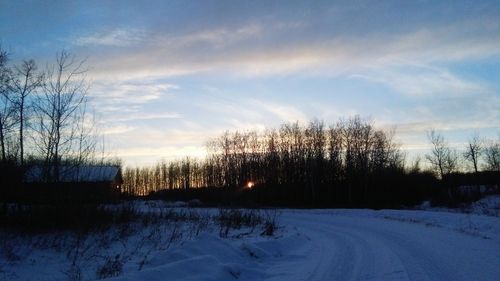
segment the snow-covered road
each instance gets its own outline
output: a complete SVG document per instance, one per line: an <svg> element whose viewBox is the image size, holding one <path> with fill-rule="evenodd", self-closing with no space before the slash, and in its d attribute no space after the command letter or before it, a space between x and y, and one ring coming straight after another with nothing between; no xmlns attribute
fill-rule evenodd
<svg viewBox="0 0 500 281"><path fill-rule="evenodd" d="M462 232L445 228L436 224L415 219L408 215L404 216L392 217L388 214L380 215L372 211L319 212L311 211L288 211L283 214L282 223L294 229L306 237L307 242L299 247L295 246L288 254L294 257L291 261L284 258L281 262L277 261L267 269L267 280L454 280L500 280L500 242L494 238L470 233L464 227ZM462 216L454 214L442 214L446 216ZM493 222L499 219L491 218Z"/></svg>
<svg viewBox="0 0 500 281"><path fill-rule="evenodd" d="M500 219L496 217L440 212L386 210L382 211L362 210L283 210L279 221L283 228L276 238L253 236L236 239L222 239L217 236L208 234L197 238L156 257L143 271L126 273L116 280L258 280L279 281L302 280L429 280L454 281L467 280L500 281Z"/></svg>

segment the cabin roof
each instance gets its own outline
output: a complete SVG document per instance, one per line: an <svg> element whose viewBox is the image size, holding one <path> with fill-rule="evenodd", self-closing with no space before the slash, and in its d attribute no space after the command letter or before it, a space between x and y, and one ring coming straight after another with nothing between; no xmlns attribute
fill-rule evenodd
<svg viewBox="0 0 500 281"><path fill-rule="evenodd" d="M120 168L117 166L110 166L86 165L81 166L59 166L59 178L58 182L111 182L116 179L120 172ZM40 182L44 182L46 179L47 172L54 168L52 167L34 166L29 168L25 175L25 182L31 183Z"/></svg>

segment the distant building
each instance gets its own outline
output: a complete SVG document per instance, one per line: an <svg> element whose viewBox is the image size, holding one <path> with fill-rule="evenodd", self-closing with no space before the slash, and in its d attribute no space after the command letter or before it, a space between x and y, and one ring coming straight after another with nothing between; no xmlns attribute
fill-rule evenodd
<svg viewBox="0 0 500 281"><path fill-rule="evenodd" d="M500 191L500 173L493 171L481 171L477 173L453 173L448 175L443 179L445 184L452 188L452 196L456 199L464 201L473 200L485 195L499 193Z"/></svg>
<svg viewBox="0 0 500 281"><path fill-rule="evenodd" d="M33 166L26 171L23 180L26 188L30 191L29 194L43 198L48 197L49 199L56 198L64 198L88 200L97 200L115 197L120 194L123 181L120 166L80 165L82 166L59 166L57 170L53 167L49 166Z"/></svg>

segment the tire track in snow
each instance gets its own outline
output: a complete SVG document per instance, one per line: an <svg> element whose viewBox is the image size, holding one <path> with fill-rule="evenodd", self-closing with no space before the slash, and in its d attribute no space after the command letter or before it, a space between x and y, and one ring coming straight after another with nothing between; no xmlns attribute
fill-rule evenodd
<svg viewBox="0 0 500 281"><path fill-rule="evenodd" d="M284 213L283 218L284 224L294 226L302 233L311 238L309 249L304 255L305 263L293 269L304 271L305 280L421 280L427 281L440 280L496 280L500 274L500 259L497 253L499 247L491 241L443 229L426 227L425 225L413 224L370 217L363 217L317 214L310 211Z"/></svg>
<svg viewBox="0 0 500 281"><path fill-rule="evenodd" d="M409 280L404 267L398 256L383 244L370 237L361 236L347 228L334 225L327 223L318 223L310 220L307 224L308 233L313 232L316 237L311 241L315 241L314 248L321 249L321 255L311 259L317 259L318 263L307 280L372 280L380 277L384 280ZM328 252L329 256L324 255L323 252ZM385 271L379 272L382 267ZM329 243L324 243L324 241L329 241Z"/></svg>

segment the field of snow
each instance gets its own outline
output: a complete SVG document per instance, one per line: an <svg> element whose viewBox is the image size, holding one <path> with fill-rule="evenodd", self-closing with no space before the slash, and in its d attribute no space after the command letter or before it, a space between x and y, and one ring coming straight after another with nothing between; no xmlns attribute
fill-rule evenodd
<svg viewBox="0 0 500 281"><path fill-rule="evenodd" d="M182 223L175 225L150 225L134 230L118 229L79 239L62 234L54 234L38 237L2 237L0 261L0 280L92 280L120 273L109 280L454 280L500 280L500 218L496 216L433 211L369 210L304 210L288 209L280 211L278 231L271 237L261 235L261 229L235 228L227 235L221 237L220 228L208 221L202 228L198 224ZM217 213L214 209L185 209L192 212L207 215ZM155 205L138 203L144 212L155 211ZM130 236L119 231L133 231ZM184 209L176 205L175 210Z"/></svg>

